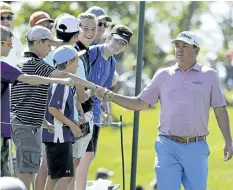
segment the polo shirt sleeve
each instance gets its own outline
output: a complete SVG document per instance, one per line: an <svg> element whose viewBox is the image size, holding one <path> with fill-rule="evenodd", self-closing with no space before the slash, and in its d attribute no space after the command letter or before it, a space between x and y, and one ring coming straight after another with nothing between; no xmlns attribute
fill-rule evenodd
<svg viewBox="0 0 233 190"><path fill-rule="evenodd" d="M56 84L58 85L55 84L54 86L53 84L52 95L49 103L49 107L53 107L58 109L62 109L62 105L66 103L66 100L64 98L66 93L69 93L69 87L64 85Z"/></svg>
<svg viewBox="0 0 233 190"><path fill-rule="evenodd" d="M45 77L49 77L54 70L57 70L51 66L43 61L44 60L41 60L39 61L34 65L36 65L35 68L35 74L41 76Z"/></svg>
<svg viewBox="0 0 233 190"><path fill-rule="evenodd" d="M219 107L226 106L226 102L222 91L220 85L220 83L217 73L218 72L213 70L212 74L212 78L211 82L212 80L211 93L211 98L210 105L213 107Z"/></svg>
<svg viewBox="0 0 233 190"><path fill-rule="evenodd" d="M160 93L161 73L156 73L151 81L142 91L137 97L141 100L145 102L151 106L156 104L157 103L159 98L160 98Z"/></svg>
<svg viewBox="0 0 233 190"><path fill-rule="evenodd" d="M105 84L104 83L104 87L112 88L110 87L112 87L112 83L114 75L115 69L116 61L112 56L111 60L112 59L109 64L111 64L111 69L108 77ZM111 62L112 60L112 64Z"/></svg>
<svg viewBox="0 0 233 190"><path fill-rule="evenodd" d="M1 78L9 82L10 83L15 84L17 82L17 78L22 74L22 72L8 64L4 62L1 62Z"/></svg>

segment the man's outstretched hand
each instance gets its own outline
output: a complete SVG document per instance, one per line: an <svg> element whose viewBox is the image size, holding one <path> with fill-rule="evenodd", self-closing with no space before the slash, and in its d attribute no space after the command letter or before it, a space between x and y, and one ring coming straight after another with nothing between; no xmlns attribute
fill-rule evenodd
<svg viewBox="0 0 233 190"><path fill-rule="evenodd" d="M105 88L98 86L97 85L96 89L92 90L92 95L96 96L97 97L103 101L112 101L113 97L114 97L114 93L106 88Z"/></svg>

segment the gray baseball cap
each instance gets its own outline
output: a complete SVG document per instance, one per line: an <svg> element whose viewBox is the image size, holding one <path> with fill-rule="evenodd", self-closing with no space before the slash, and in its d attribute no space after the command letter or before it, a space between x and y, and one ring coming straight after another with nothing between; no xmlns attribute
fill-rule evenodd
<svg viewBox="0 0 233 190"><path fill-rule="evenodd" d="M35 26L29 29L30 30L26 33L25 37L30 41L39 40L45 39L50 40L54 43L61 43L62 41L63 40L55 39L54 39L51 31L47 28L43 26L38 25L36 26Z"/></svg>

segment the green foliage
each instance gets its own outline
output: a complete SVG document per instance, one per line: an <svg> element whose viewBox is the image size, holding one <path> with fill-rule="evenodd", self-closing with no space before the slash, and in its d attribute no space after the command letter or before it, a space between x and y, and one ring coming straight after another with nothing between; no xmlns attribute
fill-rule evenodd
<svg viewBox="0 0 233 190"><path fill-rule="evenodd" d="M145 24L144 28L145 32L144 43L144 68L151 77L157 69L163 65L164 57L169 53L173 54L173 52L164 52L162 48L156 43L155 38L157 31L162 29L156 27L156 23L165 23L170 29L171 38L174 38L180 31L198 29L200 26L200 15L204 12L210 12L208 8L212 2L192 1L186 1L168 2L170 1L160 2L155 1L151 2L146 2L146 11L151 9L154 16L152 19L145 16ZM30 4L30 5L25 1L22 5L15 22L15 26L20 26L24 24L28 25L29 18L32 13L39 10L42 10L49 13L51 17L55 19L59 15L66 12L76 16L85 11L90 7L95 5L103 8L109 16L110 15L113 19L113 23L118 24L124 24L130 27L135 32L127 52L124 55L124 59L127 60L127 55L134 54L135 60L136 58L138 39L138 30L139 8L139 2L129 1L52 1L44 1L37 7ZM227 39L225 41L225 48L228 48L228 42L230 37L232 37L232 21L230 17L226 19L219 19L219 22L223 28L223 32ZM129 62L124 62L124 64L132 65L133 61ZM233 6L233 2L228 2L229 6ZM23 33L25 33L28 27L25 27ZM23 36L22 40L25 44L25 39ZM130 68L130 65L125 67Z"/></svg>

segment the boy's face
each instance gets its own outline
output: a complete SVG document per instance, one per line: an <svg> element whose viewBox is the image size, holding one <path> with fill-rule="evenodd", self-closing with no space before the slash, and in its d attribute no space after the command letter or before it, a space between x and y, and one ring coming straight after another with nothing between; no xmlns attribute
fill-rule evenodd
<svg viewBox="0 0 233 190"><path fill-rule="evenodd" d="M95 19L91 19L85 18L80 20L82 32L80 31L78 38L80 42L81 41L86 47L90 47L89 46L94 40L96 36L97 25L97 21Z"/></svg>
<svg viewBox="0 0 233 190"><path fill-rule="evenodd" d="M48 55L51 50L51 46L52 44L51 40L44 40L46 41L40 40L36 40L34 43L35 46L39 54L39 57L44 58Z"/></svg>
<svg viewBox="0 0 233 190"><path fill-rule="evenodd" d="M6 42L1 42L1 56L7 57L8 56L11 49L13 48L12 43L12 38L7 38L7 40L3 40Z"/></svg>
<svg viewBox="0 0 233 190"><path fill-rule="evenodd" d="M1 13L1 18L0 25L2 25L8 28L11 28L11 26L13 19L13 15L10 13Z"/></svg>
<svg viewBox="0 0 233 190"><path fill-rule="evenodd" d="M127 48L127 44L124 40L120 39L116 39L112 37L111 37L108 43L108 48L111 53L113 53L113 55L114 55L118 54L122 52Z"/></svg>
<svg viewBox="0 0 233 190"><path fill-rule="evenodd" d="M79 66L78 64L79 58L80 57L77 57L73 60L68 62L66 69L67 71L73 74L75 74Z"/></svg>

